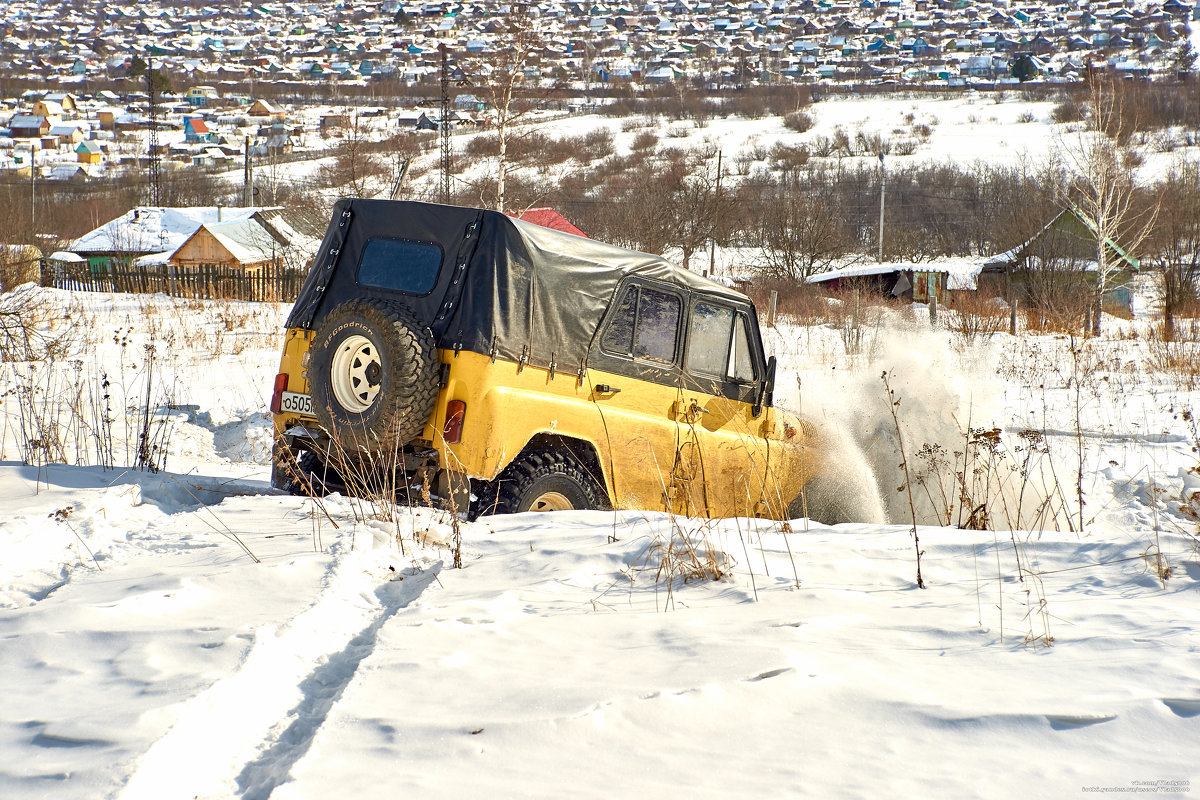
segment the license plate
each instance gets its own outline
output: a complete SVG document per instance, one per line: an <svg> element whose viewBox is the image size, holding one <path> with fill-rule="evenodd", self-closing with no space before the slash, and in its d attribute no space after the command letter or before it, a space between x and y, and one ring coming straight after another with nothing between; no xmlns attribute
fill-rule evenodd
<svg viewBox="0 0 1200 800"><path fill-rule="evenodd" d="M313 415L312 404L310 396L306 394L284 391L281 400L281 410L285 413L296 413L311 416Z"/></svg>

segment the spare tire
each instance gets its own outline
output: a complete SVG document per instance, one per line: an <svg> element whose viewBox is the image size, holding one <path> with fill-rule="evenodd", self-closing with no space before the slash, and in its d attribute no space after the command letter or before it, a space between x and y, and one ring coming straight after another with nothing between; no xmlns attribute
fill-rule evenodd
<svg viewBox="0 0 1200 800"><path fill-rule="evenodd" d="M315 417L344 447L377 452L388 451L396 444L403 445L418 437L430 420L438 390L437 355L432 333L404 306L386 299L362 299L349 301L334 308L317 329L312 346L307 378Z"/></svg>

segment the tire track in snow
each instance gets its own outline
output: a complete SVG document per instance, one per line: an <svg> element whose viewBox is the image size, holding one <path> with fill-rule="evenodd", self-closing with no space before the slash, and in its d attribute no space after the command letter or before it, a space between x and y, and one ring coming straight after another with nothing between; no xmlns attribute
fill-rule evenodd
<svg viewBox="0 0 1200 800"><path fill-rule="evenodd" d="M411 576L402 583L388 582L375 591L384 609L371 624L352 639L341 652L334 655L309 675L300 685L304 700L287 715L294 720L258 758L244 767L236 782L244 800L266 800L277 786L288 779L292 766L308 751L317 732L353 678L361 662L374 651L379 631L387 620L417 597L436 575L436 570L428 569L415 576Z"/></svg>
<svg viewBox="0 0 1200 800"><path fill-rule="evenodd" d="M222 679L184 704L180 717L168 733L150 748L118 797L122 800L168 800L182 798L266 797L286 777L292 765L306 752L316 732L352 679L360 663L374 650L378 633L387 620L418 597L440 572L441 561L420 570L407 570L401 579L377 582L353 552L336 566L330 584L319 600L281 631L271 627L257 631L255 646L237 672Z"/></svg>

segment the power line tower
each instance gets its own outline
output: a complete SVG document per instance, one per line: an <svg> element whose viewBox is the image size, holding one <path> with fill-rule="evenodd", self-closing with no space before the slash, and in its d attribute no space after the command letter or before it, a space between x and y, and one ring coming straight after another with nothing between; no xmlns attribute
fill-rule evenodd
<svg viewBox="0 0 1200 800"><path fill-rule="evenodd" d="M149 181L148 204L155 207L161 205L161 163L158 138L158 123L156 101L156 89L152 62L148 62L146 71L148 95L148 175Z"/></svg>
<svg viewBox="0 0 1200 800"><path fill-rule="evenodd" d="M450 79L448 67L448 52L445 43L441 43L438 47L441 57L440 86L441 91L440 104L440 130L441 202L448 204L450 200L451 190L450 172L451 168L450 113Z"/></svg>

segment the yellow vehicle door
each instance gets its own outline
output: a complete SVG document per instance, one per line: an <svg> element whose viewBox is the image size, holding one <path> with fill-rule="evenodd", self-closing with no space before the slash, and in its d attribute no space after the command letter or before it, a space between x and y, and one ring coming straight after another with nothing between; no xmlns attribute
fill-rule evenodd
<svg viewBox="0 0 1200 800"><path fill-rule="evenodd" d="M768 415L759 405L765 365L751 309L720 299L697 296L689 308L679 419L686 427L683 437L698 442L704 477L704 502L710 517L752 516L772 516L771 489L768 441L764 437Z"/></svg>
<svg viewBox="0 0 1200 800"><path fill-rule="evenodd" d="M600 410L609 445L613 507L669 510L679 513L703 513L703 505L695 506L691 500L690 476L701 476L697 453L693 447L680 452L680 423L677 417L680 397L682 334L687 297L683 290L641 279L626 281L620 288L588 357L591 398Z"/></svg>

